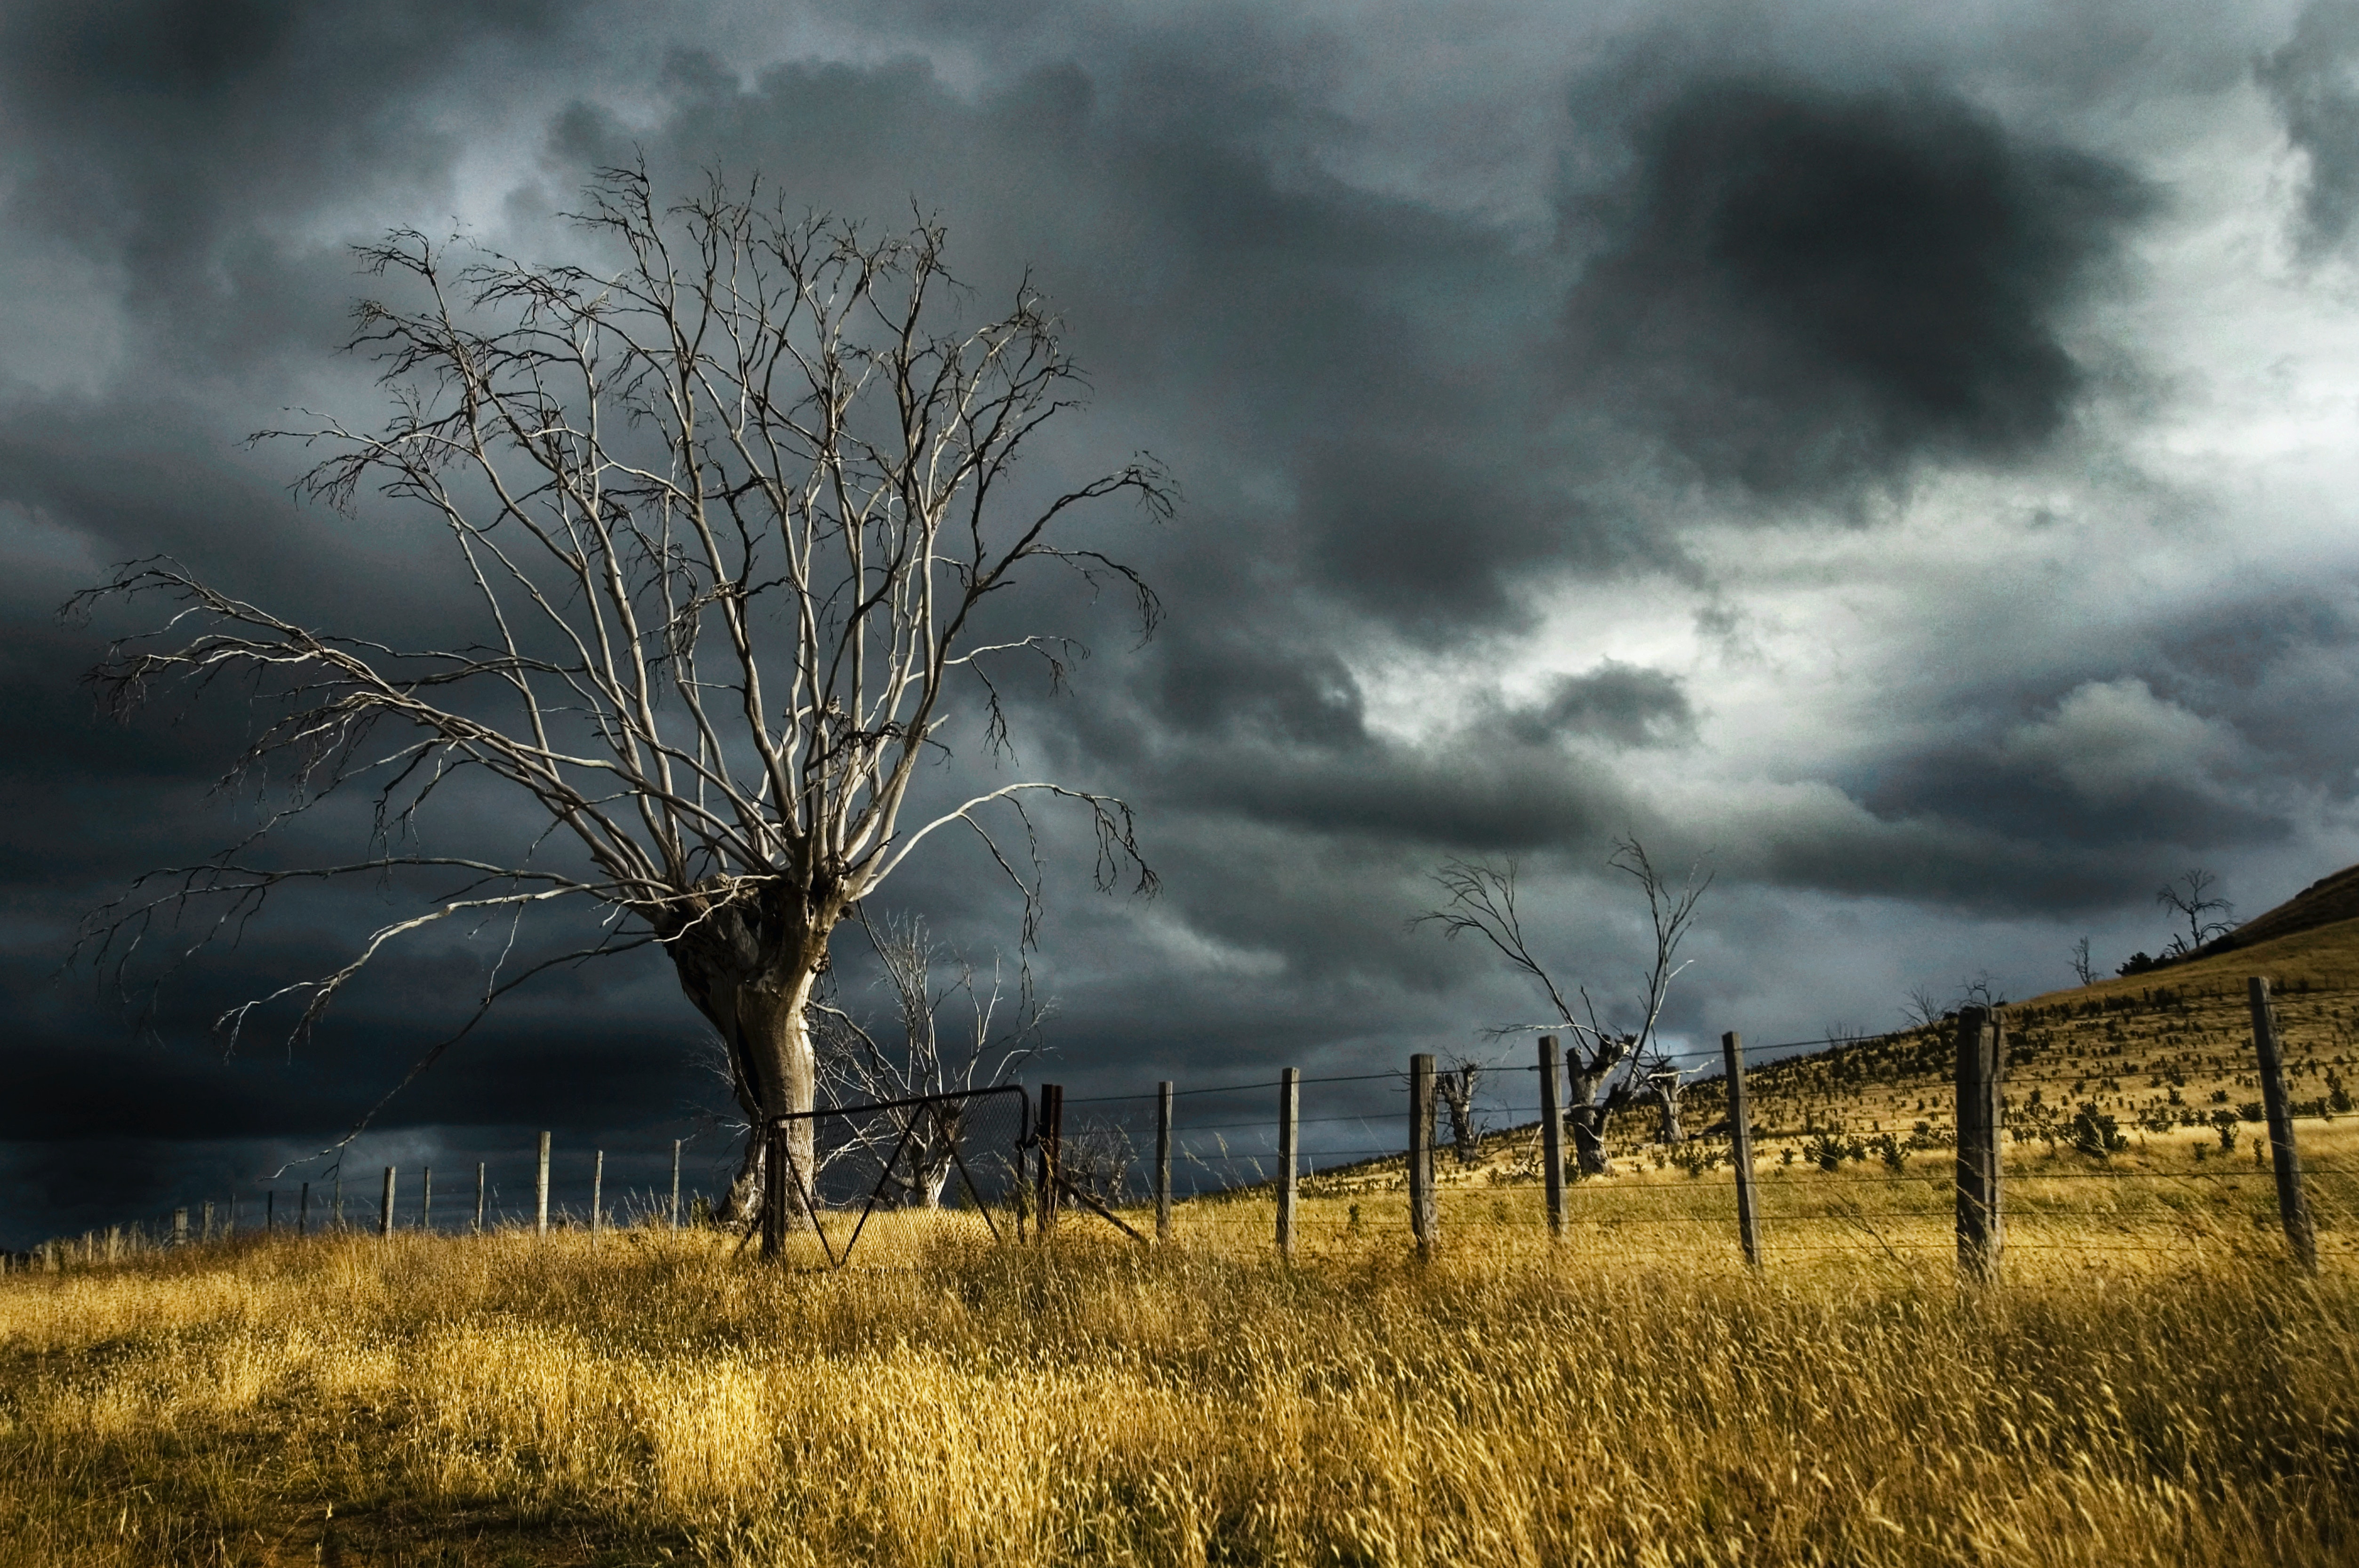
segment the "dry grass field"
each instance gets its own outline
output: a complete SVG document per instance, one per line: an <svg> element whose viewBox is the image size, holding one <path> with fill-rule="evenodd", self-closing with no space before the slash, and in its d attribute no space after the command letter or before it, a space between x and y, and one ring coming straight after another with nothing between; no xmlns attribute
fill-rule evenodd
<svg viewBox="0 0 2359 1568"><path fill-rule="evenodd" d="M1937 1205L1904 1218L1894 1184L1846 1171L1769 1175L1772 1251L1759 1279L1734 1260L1724 1177L1642 1179L1611 1214L1582 1208L1606 1184L1577 1187L1573 1232L1561 1245L1494 1206L1530 1206L1528 1190L1454 1188L1437 1256L1420 1264L1403 1244L1394 1203L1314 1198L1296 1266L1267 1256L1268 1203L1250 1196L1184 1213L1179 1243L1153 1252L1071 1217L1054 1246L995 1249L969 1216L885 1221L845 1272L737 1260L710 1234L341 1238L196 1248L118 1267L11 1277L0 1289L0 1563L2336 1563L2359 1556L2359 1274L2339 1218L2316 1281L2285 1267L2256 1179L2182 1209L2135 1182L2054 1181L2084 1212L2020 1221L2001 1286L1962 1291L1943 1253Z"/></svg>
<svg viewBox="0 0 2359 1568"><path fill-rule="evenodd" d="M1175 1243L1150 1250L1072 1211L1051 1246L994 1247L973 1215L884 1217L841 1273L801 1240L783 1266L760 1263L707 1231L251 1238L0 1280L0 1564L998 1564L2351 1563L2359 1552L2359 1116L2301 1121L2323 1256L2315 1279L2290 1268L2249 1123L2229 1149L2211 1113L2241 1098L2240 981L2265 952L2025 1005L2010 1097L2115 1112L2123 1145L2099 1155L2038 1133L2009 1143L2009 1251L1997 1285L1962 1287L1953 1267L1942 1085L1906 1039L1762 1076L1774 1134L1757 1151L1767 1266L1755 1276L1738 1260L1725 1162L1625 1155L1616 1176L1573 1186L1567 1238L1550 1242L1518 1131L1446 1175L1435 1255L1414 1256L1395 1170L1337 1172L1310 1184L1295 1262L1270 1256L1271 1199L1254 1191L1183 1206ZM2280 1013L2290 1054L2321 1084L2343 1054L2354 974L2310 934L2318 960ZM1867 1138L1926 1121L1925 1147Z"/></svg>

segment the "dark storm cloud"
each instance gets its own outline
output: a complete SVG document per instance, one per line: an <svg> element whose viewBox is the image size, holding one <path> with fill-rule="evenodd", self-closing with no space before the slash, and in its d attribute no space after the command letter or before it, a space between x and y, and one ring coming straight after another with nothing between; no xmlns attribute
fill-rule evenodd
<svg viewBox="0 0 2359 1568"><path fill-rule="evenodd" d="M288 503L300 452L234 444L298 395L368 422L365 366L332 359L357 280L344 243L461 205L518 254L558 257L575 241L552 219L597 168L644 153L667 189L759 170L784 200L881 223L938 211L982 309L1033 266L1097 393L1036 452L1040 481L1151 446L1189 490L1176 526L1112 535L1165 596L1170 619L1143 649L1071 582L1024 601L1099 647L1067 695L1012 676L1024 769L967 745L927 785L1050 775L1136 800L1166 892L1151 905L1089 892L1087 835L1044 819L1053 887L1042 972L1062 976L1059 1074L1120 1083L1289 1059L1391 1060L1407 1041L1457 1044L1529 1003L1470 954L1408 927L1443 855L1521 859L1549 935L1576 965L1620 965L1626 892L1600 862L1617 832L1723 867L1744 964L1803 937L1797 899L1879 897L1879 936L1953 910L1990 922L2146 895L2170 836L2265 836L2284 816L2249 788L2250 747L2347 791L2350 757L2303 708L2346 640L2343 610L2181 621L2180 635L2017 677L1954 671L1952 712L1903 693L1842 763L1733 783L1711 747L1713 671L1655 660L1647 611L1608 607L1558 667L1519 643L1562 585L1705 580L1682 535L1744 489L1756 526L1950 464L2038 463L2063 444L2096 376L2076 355L2073 313L2153 206L2132 175L2070 147L2072 115L2035 114L2043 68L1995 45L1945 65L1941 39L1869 46L1801 17L1786 44L1659 62L1610 32L1524 50L1531 102L1577 105L1571 123L1493 112L1489 81L1433 82L1419 21L1348 37L1289 12L911 6L808 17L427 4L33 6L0 31L11 228L57 238L130 328L76 394L8 393L0 501L40 518L7 585L6 723L6 969L20 1028L0 1050L22 1179L80 1222L265 1169L342 1130L472 1005L498 943L436 937L390 958L293 1060L260 1043L223 1067L205 1042L214 1011L340 962L368 930L419 905L419 886L296 900L169 993L162 1049L135 1044L82 977L47 985L78 914L146 866L199 859L251 820L201 795L251 720L234 693L123 730L92 725L75 679L111 628L58 628L50 606L110 559L168 548L257 601L414 642L462 621L411 538L376 512L342 520ZM659 957L647 954L527 990L386 1112L353 1160L515 1161L540 1125L578 1166L595 1146L644 1163L726 1093L695 1062L702 1029ZM980 849L945 844L892 890L977 958L1014 946L1011 901ZM2037 33L2078 92L2136 95L2143 16ZM2313 20L2265 76L2303 127L2333 124L2337 35ZM1614 143L1627 173L1549 211L1549 163L1585 166ZM1531 165L1528 202L1458 189L1484 158ZM491 846L516 822L473 802L431 829ZM1374 132L1408 83L1446 106ZM2296 129L2326 184L2337 177L2326 132ZM289 855L352 848L331 816ZM1531 146L1478 147L1501 124Z"/></svg>
<svg viewBox="0 0 2359 1568"><path fill-rule="evenodd" d="M2308 156L2308 172L2302 197L2301 240L2312 253L2332 249L2348 237L2359 211L2359 5L2350 0L2314 0L2301 14L2292 39L2257 64L2257 76L2272 98L2293 145Z"/></svg>
<svg viewBox="0 0 2359 1568"><path fill-rule="evenodd" d="M1635 405L1703 476L1778 498L1832 495L1904 476L1920 460L1999 461L2037 450L2066 425L2089 377L2062 341L2060 319L2152 200L2126 170L2083 153L2027 143L1963 103L1937 92L1850 93L1765 80L1703 80L1682 84L1637 124L1628 176L1599 208L1615 233L1574 292L1568 317L1571 374L1621 408Z"/></svg>
<svg viewBox="0 0 2359 1568"><path fill-rule="evenodd" d="M397 5L294 4L282 0L145 0L125 5L35 4L16 8L0 37L0 115L16 185L8 197L12 222L45 227L130 279L122 301L148 331L180 349L182 367L213 374L318 325L296 301L342 313L341 266L291 266L270 229L299 224L321 206L397 190L438 191L465 145L463 127L496 119L500 95L468 92L464 78L521 48L554 63L572 11L534 0Z"/></svg>

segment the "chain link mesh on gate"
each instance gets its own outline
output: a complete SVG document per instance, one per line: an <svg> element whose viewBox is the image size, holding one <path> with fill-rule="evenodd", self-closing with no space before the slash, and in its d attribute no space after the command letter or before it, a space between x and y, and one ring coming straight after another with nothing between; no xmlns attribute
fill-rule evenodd
<svg viewBox="0 0 2359 1568"><path fill-rule="evenodd" d="M871 1215L880 1210L943 1209L978 1211L995 1238L1009 1238L1019 1222L1025 1198L1026 1151L1033 1133L1030 1100L1022 1087L1012 1085L780 1115L769 1122L768 1173L771 1187L769 1247L775 1248L782 1216L810 1209L832 1263L844 1262Z"/></svg>

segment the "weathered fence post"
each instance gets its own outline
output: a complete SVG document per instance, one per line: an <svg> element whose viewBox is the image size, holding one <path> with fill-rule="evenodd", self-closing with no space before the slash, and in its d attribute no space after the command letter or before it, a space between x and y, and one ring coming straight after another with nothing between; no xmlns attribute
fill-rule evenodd
<svg viewBox="0 0 2359 1568"><path fill-rule="evenodd" d="M681 1218L680 1203L680 1183L682 1140L675 1140L672 1153L669 1216L671 1228L676 1231L680 1228Z"/></svg>
<svg viewBox="0 0 2359 1568"><path fill-rule="evenodd" d="M121 1226L110 1226L107 1230L106 1244L106 1261L111 1265L118 1260L121 1240Z"/></svg>
<svg viewBox="0 0 2359 1568"><path fill-rule="evenodd" d="M1279 1088L1278 1159L1281 1167L1277 1190L1276 1245L1283 1257L1290 1259L1295 1255L1299 1159L1299 1070L1296 1067L1282 1068Z"/></svg>
<svg viewBox="0 0 2359 1568"><path fill-rule="evenodd" d="M1957 1084L1957 1241L1960 1268L1985 1280L1995 1277L2003 1249L2003 1203L2001 1186L2001 1091L2005 1063L2005 1022L1995 1011L1973 1005L1959 1010L1956 1038Z"/></svg>
<svg viewBox="0 0 2359 1568"><path fill-rule="evenodd" d="M766 1131L765 1178L765 1199L762 1215L762 1257L775 1260L782 1254L785 1243L787 1205L789 1187L788 1170L789 1134L773 1119Z"/></svg>
<svg viewBox="0 0 2359 1568"><path fill-rule="evenodd" d="M1171 1141L1175 1085L1169 1080L1158 1082L1155 1166L1155 1193L1158 1240L1169 1241L1172 1227Z"/></svg>
<svg viewBox="0 0 2359 1568"><path fill-rule="evenodd" d="M479 1162L476 1173L473 1220L473 1232L480 1235L484 1230L487 1185L486 1179L486 1162Z"/></svg>
<svg viewBox="0 0 2359 1568"><path fill-rule="evenodd" d="M341 1153L332 1181L332 1227L341 1230L344 1223L343 1208L342 1195Z"/></svg>
<svg viewBox="0 0 2359 1568"><path fill-rule="evenodd" d="M536 1190L536 1235L546 1237L549 1227L549 1204L550 1157L550 1133L545 1130L539 1135Z"/></svg>
<svg viewBox="0 0 2359 1568"><path fill-rule="evenodd" d="M2248 999L2282 1225L2297 1260L2307 1272L2317 1272L2315 1234L2308 1209L2280 1054L2275 1033L2268 980L2255 976L2248 980Z"/></svg>
<svg viewBox="0 0 2359 1568"><path fill-rule="evenodd" d="M430 1165L421 1168L421 1229L431 1232L432 1173Z"/></svg>
<svg viewBox="0 0 2359 1568"><path fill-rule="evenodd" d="M1542 1172L1548 1225L1552 1239L1561 1239L1565 1225L1563 1127L1559 1096L1562 1057L1558 1037L1546 1034L1538 1042Z"/></svg>
<svg viewBox="0 0 2359 1568"><path fill-rule="evenodd" d="M181 1206L173 1210L171 1245L177 1248L187 1246L190 1238L189 1213L187 1207Z"/></svg>
<svg viewBox="0 0 2359 1568"><path fill-rule="evenodd" d="M1760 1240L1750 1144L1749 1110L1745 1080L1741 1034L1733 1031L1722 1036L1740 1237L1745 1262L1756 1271L1761 1267Z"/></svg>
<svg viewBox="0 0 2359 1568"><path fill-rule="evenodd" d="M310 1184L307 1181L301 1184L298 1220L298 1236L302 1237L308 1235L308 1220Z"/></svg>
<svg viewBox="0 0 2359 1568"><path fill-rule="evenodd" d="M209 1244L213 1238L214 1229L215 1204L211 1201L204 1201L201 1206L201 1240Z"/></svg>
<svg viewBox="0 0 2359 1568"><path fill-rule="evenodd" d="M275 1203L276 1194L274 1189L266 1192L266 1238L275 1235Z"/></svg>
<svg viewBox="0 0 2359 1568"><path fill-rule="evenodd" d="M1044 1239L1056 1226L1060 1206L1062 1086L1043 1083L1040 1089L1040 1124L1038 1134L1040 1158L1038 1217L1039 1233Z"/></svg>
<svg viewBox="0 0 2359 1568"><path fill-rule="evenodd" d="M599 1149L594 1155L591 1230L593 1245L603 1232L603 1151Z"/></svg>
<svg viewBox="0 0 2359 1568"><path fill-rule="evenodd" d="M380 1238L391 1237L394 1227L394 1212L397 1186L397 1172L395 1166L387 1165L384 1172L380 1222Z"/></svg>
<svg viewBox="0 0 2359 1568"><path fill-rule="evenodd" d="M1433 1175L1433 1125L1435 1104L1434 1055L1421 1052L1410 1057L1408 1191L1412 1235L1421 1254L1430 1250L1434 1243L1437 1218Z"/></svg>

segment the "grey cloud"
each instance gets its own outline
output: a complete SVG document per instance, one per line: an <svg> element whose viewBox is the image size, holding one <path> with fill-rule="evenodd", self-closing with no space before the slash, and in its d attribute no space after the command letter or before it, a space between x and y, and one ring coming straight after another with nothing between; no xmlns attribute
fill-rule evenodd
<svg viewBox="0 0 2359 1568"><path fill-rule="evenodd" d="M1176 526L1118 535L1172 614L1142 650L1084 588L1050 583L1045 622L1099 644L1073 691L1013 675L1026 773L970 748L926 786L1046 773L1134 799L1167 891L1158 904L1087 892L1088 845L1063 818L1043 819L1054 891L1043 973L1065 976L1059 1074L1134 1087L1289 1058L1387 1059L1408 1042L1466 1041L1529 1005L1512 981L1405 923L1432 891L1421 880L1446 854L1516 858L1569 962L1611 968L1623 892L1599 870L1612 834L1638 831L1669 860L1712 850L1723 873L1707 939L1745 979L1749 1027L1873 991L1878 943L1985 952L2060 911L2136 905L2181 850L2176 838L2236 856L2297 820L2281 800L2119 770L2056 716L2076 687L2136 676L2310 786L2347 797L2354 756L2333 719L2359 698L2344 665L2350 613L2332 590L2095 635L2065 667L2017 669L2007 649L1939 650L1940 672L1897 683L1846 762L1795 764L1798 777L1712 749L1714 673L1649 668L1658 626L1526 645L1560 585L1705 580L1682 553L1692 529L1800 518L1937 465L2035 466L2102 437L2075 428L2098 373L2076 358L2076 305L2158 209L2133 175L2068 148L2074 136L2150 91L2214 114L2186 57L2223 49L2233 75L2255 47L2183 10L2158 57L2127 46L2157 27L2150 7L2039 17L2028 45L1877 7L1864 43L1826 12L1792 12L1760 47L1711 44L1626 81L1644 49L1549 20L1516 100L1473 69L1434 64L1384 27L1229 7L910 6L858 16L758 11L236 5L21 9L0 38L10 219L43 244L0 247L0 267L80 251L99 294L120 292L120 361L74 396L11 394L0 501L32 509L99 560L168 548L239 592L409 638L462 619L384 516L346 522L289 508L298 453L234 440L299 395L366 421L364 367L330 360L348 299L363 290L340 243L457 199L462 170L504 188L466 193L503 244L536 256L565 254L551 220L593 167L644 148L662 180L759 170L788 203L897 222L912 199L947 222L983 303L1027 265L1064 314L1098 405L1038 449L1038 481L1147 445L1171 461L1191 503ZM484 955L432 944L387 966L290 1068L282 1058L218 1066L201 1045L207 1011L342 957L414 889L300 903L187 984L156 1058L82 992L43 989L74 914L143 866L201 856L231 837L202 784L235 749L240 705L222 700L131 730L93 727L72 679L104 631L61 631L49 619L71 548L12 566L5 720L25 740L0 768L16 913L1 982L26 1024L0 1065L71 1124L9 1123L99 1219L112 1192L158 1193L205 1162L247 1173L339 1128L474 993ZM665 1142L711 1087L690 1060L699 1031L658 957L625 959L601 978L560 975L518 1003L388 1112L383 1134L455 1161L526 1146L518 1124L607 1148ZM1013 946L997 872L977 847L945 845L893 891L974 953ZM1756 601L1745 532L1700 624L1734 669L1776 657L1775 610ZM1388 71L1468 69L1424 101L1435 121L1369 126ZM1567 199L1555 233L1546 171L1613 146L1627 174ZM1449 692L1414 742L1384 723L1396 667ZM1485 694L1493 658L1569 672L1521 703ZM2277 70L2284 82L2332 83L2314 22ZM449 839L495 836L506 818L469 809L430 825ZM136 1077L156 1091L132 1126L113 1116L108 1086ZM1452 182L1494 158L1508 170L1471 198Z"/></svg>
<svg viewBox="0 0 2359 1568"><path fill-rule="evenodd" d="M1569 374L1619 406L1636 406L1701 474L1775 498L1821 497L1904 477L1919 460L2006 460L2036 451L2066 426L2089 376L2062 342L2060 318L2153 199L2126 170L2084 153L2028 143L1940 90L1845 93L1792 81L1705 79L1683 83L1637 122L1628 175L1598 209L1614 232L1574 293L1568 312Z"/></svg>
<svg viewBox="0 0 2359 1568"><path fill-rule="evenodd" d="M1682 681L1666 672L1609 660L1589 673L1557 676L1542 701L1510 712L1508 721L1519 737L1535 742L1566 735L1592 735L1625 747L1661 746L1686 741L1694 734L1696 719Z"/></svg>
<svg viewBox="0 0 2359 1568"><path fill-rule="evenodd" d="M2359 213L2359 5L2350 0L2312 0L2301 15L2291 40L2258 63L2256 73L2274 103L2293 145L2308 156L2309 169L2302 195L2300 239L2313 254L2338 246L2349 234Z"/></svg>

